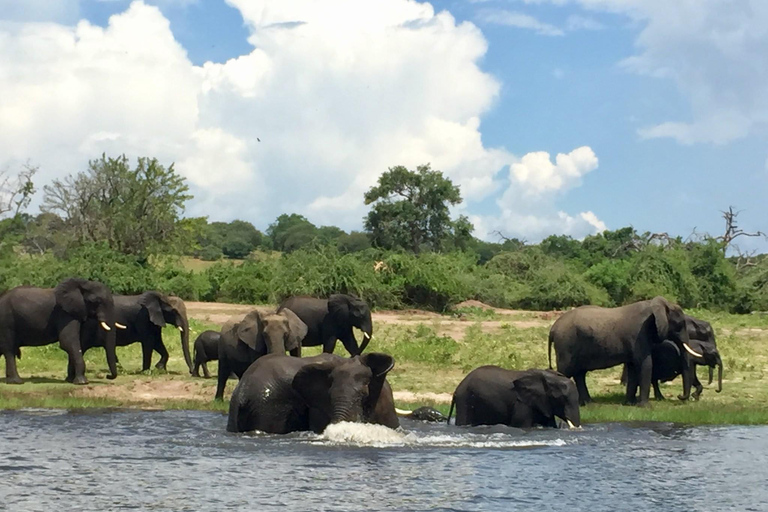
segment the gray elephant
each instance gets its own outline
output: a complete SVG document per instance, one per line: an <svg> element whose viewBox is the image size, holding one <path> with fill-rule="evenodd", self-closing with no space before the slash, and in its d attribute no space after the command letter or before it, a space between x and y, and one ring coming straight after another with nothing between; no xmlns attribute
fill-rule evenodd
<svg viewBox="0 0 768 512"><path fill-rule="evenodd" d="M458 386L454 393L448 417L449 422L455 404L456 412L456 425L489 425L502 424L520 428L528 428L536 426L557 427L557 417L571 428L580 426L580 415L578 393L574 384L569 378L552 370L541 370L533 369L522 371L509 370L495 366L482 366L469 373Z"/></svg>
<svg viewBox="0 0 768 512"><path fill-rule="evenodd" d="M0 352L6 359L6 383L19 384L23 382L18 374L15 358L21 358L20 347L48 345L58 341L60 346L68 355L67 381L77 384L87 384L81 345L81 327L90 318L97 327L98 335L106 349L106 355L110 373L107 378L114 379L117 375L115 344L115 311L113 297L108 287L101 283L77 278L70 278L60 283L53 289L22 286L9 290L0 296Z"/></svg>
<svg viewBox="0 0 768 512"><path fill-rule="evenodd" d="M267 354L284 354L289 350L293 355L307 332L307 327L291 309L284 309L277 313L264 313L255 309L244 316L234 316L222 328L218 351L219 363L217 388L215 398L221 401L229 376L234 373L239 379L254 361Z"/></svg>
<svg viewBox="0 0 768 512"><path fill-rule="evenodd" d="M203 370L204 378L210 378L210 374L207 367L207 362L214 361L218 361L219 358L218 353L221 336L220 332L210 330L206 330L200 334L194 342L193 351L194 366L192 375L196 377L200 377L199 370L201 366Z"/></svg>
<svg viewBox="0 0 768 512"><path fill-rule="evenodd" d="M308 327L308 332L301 344L292 355L301 356L301 346L323 346L323 352L333 353L336 345L336 340L341 340L344 346L352 356L361 354L365 349L372 338L373 330L370 308L364 301L351 295L341 294L335 294L326 299L321 299L309 297L292 297L285 300L278 308L278 312L285 308L293 310ZM353 326L363 330L363 343L359 347L353 332Z"/></svg>
<svg viewBox="0 0 768 512"><path fill-rule="evenodd" d="M114 295L115 317L117 329L116 338L117 346L126 346L139 341L142 347L142 372L150 369L153 349L161 356L155 368L165 370L169 355L162 338L162 328L169 324L175 326L180 332L181 346L190 374L193 370L189 347L189 326L185 304L179 297L168 296L156 291L148 291L138 295ZM83 353L93 347L103 345L96 333L96 323L90 322L85 326L88 333L84 338Z"/></svg>
<svg viewBox="0 0 768 512"><path fill-rule="evenodd" d="M626 363L628 367L626 402L646 405L649 398L652 374L652 348L666 339L673 341L683 355L683 394L679 398L686 401L690 395L691 379L689 370L690 362L684 347L690 343L683 310L662 297L651 299L616 308L606 308L594 306L581 306L565 313L557 319L550 330L548 350L550 367L552 366L551 351L554 345L557 358L557 368L559 372L574 379L579 393L579 402L582 406L591 401L585 379L587 371L607 368ZM635 400L638 384L640 388L639 403Z"/></svg>
<svg viewBox="0 0 768 512"><path fill-rule="evenodd" d="M654 346L652 352L653 363L652 380L654 395L657 400L663 400L664 398L659 387L659 381L666 382L673 380L684 371L682 366L683 356L675 343L666 339L663 343ZM722 390L722 377L723 367L721 358L715 344L706 341L691 339L689 343L691 350L689 371L692 377L692 384L695 389L691 397L697 400L703 391L703 387L696 374L695 365L709 366L711 376L712 368L718 367L718 386L716 390L719 394ZM709 383L711 384L711 377Z"/></svg>
<svg viewBox="0 0 768 512"><path fill-rule="evenodd" d="M412 410L395 409L398 416L405 417L413 420L425 422L448 422L448 418L442 413L436 409L428 406L423 406Z"/></svg>
<svg viewBox="0 0 768 512"><path fill-rule="evenodd" d="M714 367L719 367L719 382L718 393L722 388L722 361L717 350L714 330L709 322L691 316L685 315L686 326L688 333L690 350L686 350L690 358L690 370L692 386L697 390L692 393L693 399L698 399L703 389L696 373L696 365L704 365L708 367L709 385L713 380L713 373ZM682 355L676 345L669 340L665 340L662 344L654 345L652 352L653 369L652 374L652 384L654 388L654 395L657 400L664 400L658 387L658 381L666 382L672 380L682 373ZM625 364L621 378L621 383L627 385L627 368Z"/></svg>
<svg viewBox="0 0 768 512"><path fill-rule="evenodd" d="M268 433L283 434L295 431L312 431L320 433L330 424L344 421L375 423L396 429L399 424L390 387L386 380L386 375L394 365L393 357L385 354L371 353L346 359L329 353L312 357L299 358L276 354L270 354L259 359L244 373L231 398L227 428L228 432L246 432L256 430Z"/></svg>

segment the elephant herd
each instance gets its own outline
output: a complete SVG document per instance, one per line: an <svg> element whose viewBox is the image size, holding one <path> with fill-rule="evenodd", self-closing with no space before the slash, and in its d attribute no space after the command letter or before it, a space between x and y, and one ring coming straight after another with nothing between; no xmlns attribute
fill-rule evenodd
<svg viewBox="0 0 768 512"><path fill-rule="evenodd" d="M83 353L93 347L105 347L110 379L117 377L116 347L140 341L142 349L142 370L149 370L153 350L161 355L156 367L165 368L169 357L160 332L165 325L177 326L185 360L191 375L210 377L207 362L218 359L218 379L215 398L222 400L227 380L233 375L240 379L231 397L227 430L233 432L258 431L284 433L300 430L323 431L328 424L344 421L376 423L395 429L399 425L398 414L433 421L446 421L444 416L432 408L421 408L411 412L395 409L392 389L386 378L396 363L391 355L374 352L363 353L373 338L371 310L363 300L347 294L334 294L325 299L306 297L289 297L273 311L256 309L228 320L219 331L204 331L194 342L194 360L190 357L188 316L182 299L152 291L130 296L113 295L104 284L71 277L52 289L21 286L0 294L0 352L6 360L6 384L21 383L14 360L21 357L21 347L58 343L68 354L67 382L87 384ZM558 426L579 427L580 407L591 401L585 378L587 372L624 364L627 403L647 404L652 384L657 399L663 399L658 384L682 375L683 389L680 399L698 398L703 389L694 372L696 365L709 366L711 384L713 367L718 366L718 393L722 388L722 365L711 324L684 314L681 308L660 297L617 308L582 306L562 314L551 327L548 346L550 369L511 370L487 365L471 371L455 389L447 421L456 410L456 425L504 424L517 427ZM323 346L322 355L301 357L302 346ZM336 341L340 340L351 357L333 355ZM363 341L359 346L352 329L361 329ZM556 352L557 371L552 369L552 347Z"/></svg>

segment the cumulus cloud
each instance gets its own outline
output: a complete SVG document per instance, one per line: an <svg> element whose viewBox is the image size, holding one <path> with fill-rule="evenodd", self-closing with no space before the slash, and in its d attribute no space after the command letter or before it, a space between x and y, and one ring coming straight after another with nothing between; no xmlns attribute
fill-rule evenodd
<svg viewBox="0 0 768 512"><path fill-rule="evenodd" d="M598 162L590 148L580 148L549 161L549 154L533 153L518 160L505 149L483 144L480 119L495 103L501 84L478 66L488 47L485 38L473 23L459 23L446 11L436 13L430 4L406 0L326 0L226 0L244 16L253 50L224 62L194 66L171 32L169 22L157 7L136 0L103 28L81 20L73 26L17 21L0 28L0 165L31 160L41 166L40 182L84 169L87 160L102 153L157 157L166 164L172 163L191 183L196 198L188 213L221 219L244 218L263 227L284 211L306 214L313 222L358 230L365 211L362 196L384 170L395 165L415 166L429 162L460 185L467 206L499 194L500 215L480 222L506 230L519 220L522 229L579 232L600 227L596 216L555 213L554 197L577 184ZM516 214L529 205L537 205L536 214ZM503 189L507 170L509 189Z"/></svg>

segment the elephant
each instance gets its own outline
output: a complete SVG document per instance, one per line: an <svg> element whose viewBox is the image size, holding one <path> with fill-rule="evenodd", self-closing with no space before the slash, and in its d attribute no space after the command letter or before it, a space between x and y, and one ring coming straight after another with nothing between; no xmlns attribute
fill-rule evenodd
<svg viewBox="0 0 768 512"><path fill-rule="evenodd" d="M108 287L102 283L78 278L70 278L61 282L53 289L24 286L13 288L0 296L0 350L6 361L6 384L19 384L23 382L18 373L15 358L21 358L20 346L38 346L50 344L58 341L60 346L68 355L67 381L76 384L88 384L81 346L84 323L90 319L97 326L98 336L105 347L110 379L117 378L115 310L113 297Z"/></svg>
<svg viewBox="0 0 768 512"><path fill-rule="evenodd" d="M678 397L686 401L690 395L691 381L688 352L684 352L684 346L688 345L689 339L683 309L660 296L617 308L606 308L595 306L583 306L570 310L559 317L550 329L548 347L550 369L552 365L551 350L554 345L557 358L557 371L574 379L579 393L579 404L584 405L591 401L585 379L587 371L613 367L624 363L628 364L628 378L626 396L626 403L644 406L648 404L652 373L652 346L668 339L673 340L683 355L683 394ZM639 402L635 397L639 383L640 390Z"/></svg>
<svg viewBox="0 0 768 512"><path fill-rule="evenodd" d="M412 411L399 409L395 409L398 416L407 417L414 420L426 422L447 422L448 418L439 411L431 407L425 406L416 408Z"/></svg>
<svg viewBox="0 0 768 512"><path fill-rule="evenodd" d="M246 432L257 430L268 433L281 434L297 431L313 431L320 434L330 424L344 421L382 424L393 429L399 426L391 389L385 377L394 365L394 359L387 354L373 353L348 358L324 353L313 357L302 358L290 357L283 354L270 354L259 359L245 372L233 393L230 403L227 432Z"/></svg>
<svg viewBox="0 0 768 512"><path fill-rule="evenodd" d="M219 360L218 379L215 399L222 400L227 381L232 372L240 379L251 364L259 358L269 353L283 354L288 350L293 354L307 333L307 327L291 309L284 309L276 313L264 313L255 309L244 316L234 316L222 327L218 353Z"/></svg>
<svg viewBox="0 0 768 512"><path fill-rule="evenodd" d="M210 374L207 368L207 362L212 361L219 361L218 348L221 337L221 333L216 331L208 330L201 333L194 342L194 366L192 375L196 377L200 377L199 370L202 365L204 378L210 378Z"/></svg>
<svg viewBox="0 0 768 512"><path fill-rule="evenodd" d="M577 389L573 381L561 374L552 370L531 369L523 371L510 370L491 365L476 368L465 377L454 392L448 418L448 423L456 406L456 426L469 425L473 426L502 424L520 428L530 428L535 426L556 427L558 417L571 428L580 427L580 413Z"/></svg>
<svg viewBox="0 0 768 512"><path fill-rule="evenodd" d="M662 343L654 346L652 350L653 367L652 374L652 380L654 395L657 400L665 400L659 388L659 381L666 382L674 379L683 372L682 363L683 358L676 344L668 339ZM691 362L689 370L692 376L692 384L695 389L691 396L697 400L704 389L697 376L695 369L696 365L704 365L710 367L710 374L713 367L718 366L718 386L716 390L719 394L722 390L722 373L723 369L721 357L714 344L706 341L692 339L688 342L693 352L690 357Z"/></svg>
<svg viewBox="0 0 768 512"><path fill-rule="evenodd" d="M282 302L278 308L278 312L285 308L292 309L308 327L308 333L293 355L301 356L301 346L315 346L322 345L324 353L334 353L337 338L341 341L351 356L359 355L363 352L372 338L373 330L370 308L364 301L354 296L343 294L333 294L327 299L321 299L309 297L291 297ZM363 330L363 343L359 347L353 332L353 326Z"/></svg>
<svg viewBox="0 0 768 512"><path fill-rule="evenodd" d="M116 336L116 346L126 346L139 341L142 347L142 372L150 369L153 349L162 356L155 367L162 370L166 369L169 354L162 340L162 329L167 323L176 326L180 332L180 339L185 361L191 374L193 369L189 349L189 327L185 304L179 297L168 296L156 291L147 291L139 295L115 295L114 300L117 331ZM85 337L83 353L93 347L102 345L96 335L96 324L92 322L86 326L90 335Z"/></svg>
<svg viewBox="0 0 768 512"><path fill-rule="evenodd" d="M713 370L715 366L720 366L719 373L722 374L722 362L717 352L715 335L714 330L709 322L685 314L685 320L691 347L694 351L687 351L690 355L691 360L692 384L697 390L693 395L697 399L703 389L696 374L696 365L708 365L709 385L713 380ZM653 375L666 375L667 377L653 377L654 394L657 399L663 399L658 389L658 380L665 382L674 379L680 372L672 375L670 370L656 372L657 359L664 358L662 362L669 368L673 367L677 368L676 364L671 361L672 352L668 345L663 350L661 345L655 345L652 351L652 359L654 367ZM627 368L624 364L620 383L627 385ZM674 352L682 357L678 349ZM722 385L720 377L720 390ZM703 343L696 343L698 341Z"/></svg>

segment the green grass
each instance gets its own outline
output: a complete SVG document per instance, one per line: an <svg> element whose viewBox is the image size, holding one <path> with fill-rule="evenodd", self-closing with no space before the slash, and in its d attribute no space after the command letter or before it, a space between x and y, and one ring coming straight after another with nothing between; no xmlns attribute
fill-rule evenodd
<svg viewBox="0 0 768 512"><path fill-rule="evenodd" d="M0 408L46 407L61 408L99 408L130 407L227 411L227 402L213 402L216 379L195 379L188 376L176 330L168 327L164 332L165 344L171 354L167 372L153 371L141 373L141 352L139 344L117 349L122 369L117 381L106 380L106 361L103 349L92 349L85 356L90 385L84 388L63 382L68 358L56 345L23 349L18 371L27 382L20 386L8 386L0 381ZM695 310L694 315L712 321L718 337L718 346L725 364L723 392L718 394L708 385L699 401L681 402L675 397L683 390L680 379L660 386L667 400L662 402L651 401L647 408L623 406L623 386L619 384L620 367L588 373L587 383L596 402L582 408L582 422L659 421L686 424L768 424L768 317L761 315L731 315ZM467 373L478 366L489 364L518 369L547 368L547 325L520 328L513 325L518 316L501 315L459 323L454 316L446 315L415 324L378 323L369 350L390 353L397 363L388 378L394 390L418 393L451 393ZM447 414L449 404L419 397L418 403L397 402L402 409L428 404ZM191 345L199 332L220 326L191 320ZM174 393L159 397L145 396L145 387L151 391L180 390L177 397ZM310 356L320 352L319 347L304 348L303 355ZM706 368L699 368L699 379L706 383ZM237 383L230 379L226 397ZM215 376L217 365L213 362L208 367ZM343 354L343 348L339 342L336 353ZM160 358L154 354L153 365Z"/></svg>

